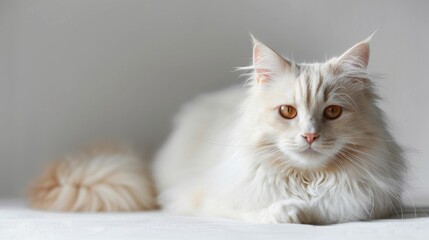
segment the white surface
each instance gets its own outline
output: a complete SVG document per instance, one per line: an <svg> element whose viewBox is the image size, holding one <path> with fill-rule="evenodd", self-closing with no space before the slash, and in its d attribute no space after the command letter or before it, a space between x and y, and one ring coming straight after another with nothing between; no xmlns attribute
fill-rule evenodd
<svg viewBox="0 0 429 240"><path fill-rule="evenodd" d="M220 239L224 240L233 239L251 240L256 239L355 239L376 240L387 239L391 240L398 239L429 239L429 217L415 217L414 213L404 215L404 219L391 219L368 222L358 222L325 226L299 225L292 224L270 225L249 224L226 219L176 216L158 212L114 213L90 214L41 212L29 209L20 201L8 201L2 200L0 204L0 239L14 240L39 239L47 240L52 239L58 240L65 239L124 239L128 240L137 239L183 239L190 240L213 239Z"/></svg>
<svg viewBox="0 0 429 240"><path fill-rule="evenodd" d="M385 74L385 78L376 81L385 100L383 107L392 121L393 131L399 142L407 147L407 156L411 163L410 185L407 189L415 203L429 204L429 160L428 137L429 133L428 82L429 50L429 1L360 0L356 1L328 0L324 1L228 0L205 1L185 0L178 1L138 0L80 0L66 1L44 0L0 0L0 197L18 196L30 180L39 173L44 163L58 156L75 150L79 145L101 138L130 140L140 149L155 149L170 131L171 118L182 104L200 93L214 91L243 81L233 67L250 64L251 50L250 31L262 41L282 53L292 56L298 61L320 61L342 52L379 29L373 40L369 68L371 72ZM411 203L408 193L403 199Z"/></svg>

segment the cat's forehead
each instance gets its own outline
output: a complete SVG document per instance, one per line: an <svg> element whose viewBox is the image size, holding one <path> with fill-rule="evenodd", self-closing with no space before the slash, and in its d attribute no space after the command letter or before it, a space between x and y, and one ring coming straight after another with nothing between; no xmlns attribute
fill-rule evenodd
<svg viewBox="0 0 429 240"><path fill-rule="evenodd" d="M304 104L311 108L320 103L328 100L329 96L329 91L331 84L332 72L332 68L329 64L315 63L313 64L301 64L297 70L295 76L293 80L293 88L288 88L290 89L289 93L293 99L297 103Z"/></svg>
<svg viewBox="0 0 429 240"><path fill-rule="evenodd" d="M329 68L326 64L313 63L315 64L309 64L301 65L299 69L296 74L295 85L295 96L296 100L301 102L305 101L308 105L312 99L316 98L319 100L326 100L325 91L328 84L327 84L330 79Z"/></svg>
<svg viewBox="0 0 429 240"><path fill-rule="evenodd" d="M299 64L292 74L286 74L276 79L274 87L270 88L272 92L266 95L270 102L273 101L271 105L277 104L275 105L287 104L312 112L320 110L325 104L335 104L336 99L335 91L338 87L339 82L336 79L336 71L335 65L330 61L324 63Z"/></svg>
<svg viewBox="0 0 429 240"><path fill-rule="evenodd" d="M294 100L298 105L305 106L308 110L313 109L317 107L322 102L327 101L327 93L326 89L328 80L327 77L326 66L322 64L308 64L304 65L301 65L299 71L296 76L294 90L293 94Z"/></svg>

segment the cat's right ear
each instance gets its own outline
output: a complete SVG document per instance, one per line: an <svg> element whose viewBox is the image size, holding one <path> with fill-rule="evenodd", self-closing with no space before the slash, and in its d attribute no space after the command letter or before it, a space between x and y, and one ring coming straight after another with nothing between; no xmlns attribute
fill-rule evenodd
<svg viewBox="0 0 429 240"><path fill-rule="evenodd" d="M253 67L255 72L256 80L258 84L263 84L269 82L274 77L283 73L291 70L291 63L287 60L283 58L277 53L269 47L265 45L252 36L251 35L253 43Z"/></svg>
<svg viewBox="0 0 429 240"><path fill-rule="evenodd" d="M344 53L339 57L338 61L340 65L345 66L349 65L358 68L362 69L366 69L368 65L370 54L370 42L375 33L375 31L373 34L366 39L358 43Z"/></svg>

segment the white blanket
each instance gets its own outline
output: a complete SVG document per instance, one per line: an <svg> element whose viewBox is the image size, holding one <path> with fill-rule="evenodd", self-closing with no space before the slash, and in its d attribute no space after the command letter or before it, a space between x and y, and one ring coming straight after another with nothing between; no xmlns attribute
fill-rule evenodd
<svg viewBox="0 0 429 240"><path fill-rule="evenodd" d="M417 209L417 215L413 209L404 209L403 219L389 219L366 222L357 222L324 226L288 224L271 225L251 224L225 219L176 216L160 212L108 213L57 213L37 211L30 209L20 200L0 200L0 240L7 240L41 239L46 240L53 239L57 240L64 239L119 239L123 240L142 239L184 239L188 240L215 239L227 240L232 239L246 240L261 239L280 239L284 240L295 239L358 239L369 240L374 239L378 240L385 239L429 239L429 218L425 210Z"/></svg>

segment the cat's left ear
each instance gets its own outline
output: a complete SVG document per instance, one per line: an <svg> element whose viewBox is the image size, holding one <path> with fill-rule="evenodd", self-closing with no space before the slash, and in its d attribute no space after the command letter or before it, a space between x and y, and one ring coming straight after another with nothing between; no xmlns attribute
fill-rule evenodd
<svg viewBox="0 0 429 240"><path fill-rule="evenodd" d="M253 44L253 65L255 72L256 80L259 84L263 84L269 82L275 76L288 71L291 71L291 62L290 62L282 57L272 49L259 41L252 36Z"/></svg>
<svg viewBox="0 0 429 240"><path fill-rule="evenodd" d="M350 65L357 68L366 69L368 65L370 54L370 41L374 34L372 35L366 39L358 43L348 50L338 58L338 63L341 65Z"/></svg>

